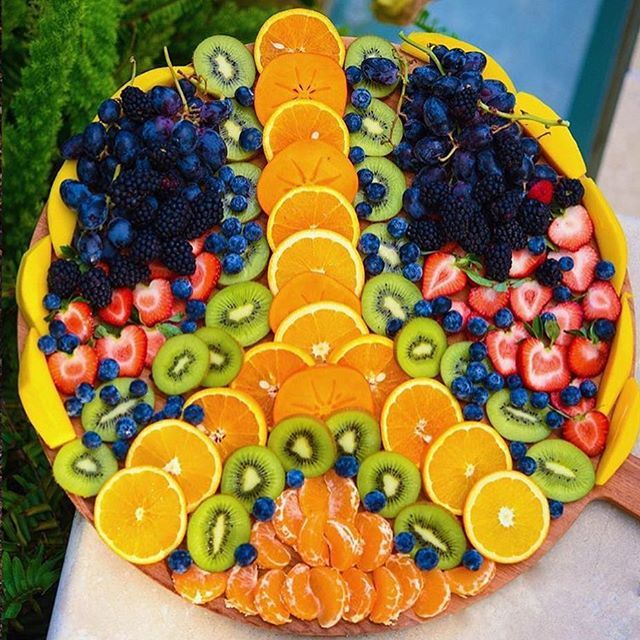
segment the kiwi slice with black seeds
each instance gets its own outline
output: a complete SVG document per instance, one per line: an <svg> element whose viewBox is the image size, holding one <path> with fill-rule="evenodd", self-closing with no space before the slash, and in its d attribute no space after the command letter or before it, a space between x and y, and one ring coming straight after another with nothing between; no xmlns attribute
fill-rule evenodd
<svg viewBox="0 0 640 640"><path fill-rule="evenodd" d="M243 223L251 220L257 217L261 211L256 195L256 186L261 174L261 169L255 165L249 162L236 162L226 166L232 169L235 175L247 178L250 183L249 193L246 197L248 203L247 210L240 212L235 212L231 210L230 203L234 195L230 190L222 197L223 205L223 218L236 217Z"/></svg>
<svg viewBox="0 0 640 640"><path fill-rule="evenodd" d="M416 544L412 556L421 548L431 547L438 553L439 559L438 568L444 570L450 569L460 564L463 555L466 549L466 539L460 521L444 508L430 503L418 503L405 508L397 515L394 525L394 531L396 535L401 532L410 532L416 537Z"/></svg>
<svg viewBox="0 0 640 640"><path fill-rule="evenodd" d="M244 352L239 343L228 333L221 328L213 327L201 327L195 332L195 336L202 340L209 349L209 368L200 385L207 387L222 387L227 385L239 374L244 358Z"/></svg>
<svg viewBox="0 0 640 640"><path fill-rule="evenodd" d="M376 57L381 57L391 59L397 63L398 57L393 45L383 38L373 35L367 35L358 38L352 42L347 51L344 64L345 69L350 66L360 67L362 62L365 58ZM367 88L373 97L384 97L392 93L395 89L398 83L391 85L384 85L364 79L353 88Z"/></svg>
<svg viewBox="0 0 640 640"><path fill-rule="evenodd" d="M256 128L262 131L262 126L257 117L253 108L240 105L235 99L231 100L233 107L231 113L228 118L221 123L219 127L219 132L225 143L227 148L227 159L231 161L241 161L249 159L258 153L259 149L252 151L246 150L241 147L239 141L240 135L244 129L251 128Z"/></svg>
<svg viewBox="0 0 640 640"><path fill-rule="evenodd" d="M250 445L236 450L226 460L223 469L221 483L221 492L233 496L239 500L247 510L251 511L257 498L262 497L269 497L274 499L284 490L285 478L284 470L277 456L270 450L264 446Z"/></svg>
<svg viewBox="0 0 640 640"><path fill-rule="evenodd" d="M385 156L391 153L402 139L404 128L398 114L385 103L374 98L366 108L359 109L351 105L345 113L356 113L361 116L362 125L359 130L350 134L350 146L361 146L367 156Z"/></svg>
<svg viewBox="0 0 640 640"><path fill-rule="evenodd" d="M546 423L546 416L549 409L536 409L528 402L522 407L516 407L511 404L509 390L505 389L499 391L489 398L486 408L488 418L492 425L504 438L529 443L537 442L544 439L552 432Z"/></svg>
<svg viewBox="0 0 640 640"><path fill-rule="evenodd" d="M379 202L374 203L367 200L364 190L360 189L356 195L355 204L362 202L368 202L372 208L372 213L367 217L367 221L376 222L387 220L395 216L402 209L402 199L406 186L406 180L402 171L391 161L383 157L368 157L358 165L358 169L369 169L373 174L373 182L383 184L386 189L386 196Z"/></svg>
<svg viewBox="0 0 640 640"><path fill-rule="evenodd" d="M469 351L472 341L462 341L450 344L444 353L440 362L440 375L445 385L450 387L455 378L465 375L467 367L470 361ZM489 360L485 358L482 362L490 372L492 369Z"/></svg>
<svg viewBox="0 0 640 640"><path fill-rule="evenodd" d="M409 375L413 377L425 377L432 378L439 374L441 359L447 347L447 337L439 323L431 318L418 317L410 320L401 330L395 342L395 349L396 359L400 367Z"/></svg>
<svg viewBox="0 0 640 640"><path fill-rule="evenodd" d="M332 414L326 419L326 423L334 438L338 451L338 456L345 455L352 455L361 463L371 455L380 450L381 440L379 425L375 417L366 411L358 410L342 410Z"/></svg>
<svg viewBox="0 0 640 640"><path fill-rule="evenodd" d="M257 342L269 333L269 324L268 320L269 310L273 297L268 288L256 282L250 281L230 285L215 293L207 305L205 320L207 326L223 328L243 346L248 346Z"/></svg>
<svg viewBox="0 0 640 640"><path fill-rule="evenodd" d="M184 334L171 337L161 346L152 364L152 374L154 382L161 391L168 395L182 394L199 386L209 371L210 363L210 353L207 344L194 334Z"/></svg>
<svg viewBox="0 0 640 640"><path fill-rule="evenodd" d="M248 243L246 251L243 255L244 263L243 269L239 272L234 274L230 274L222 272L218 281L220 285L226 286L255 279L263 272L268 262L270 255L270 249L265 235L253 243Z"/></svg>
<svg viewBox="0 0 640 640"><path fill-rule="evenodd" d="M196 565L205 571L214 572L220 572L229 569L235 563L234 550L241 544L248 543L250 536L251 523L249 514L240 501L233 496L221 494L210 497L200 504L190 517L187 530L187 548Z"/></svg>

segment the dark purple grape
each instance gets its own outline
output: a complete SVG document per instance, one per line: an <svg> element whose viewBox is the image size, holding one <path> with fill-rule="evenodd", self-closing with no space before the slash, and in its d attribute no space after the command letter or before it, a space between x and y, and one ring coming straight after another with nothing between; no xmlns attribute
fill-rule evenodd
<svg viewBox="0 0 640 640"><path fill-rule="evenodd" d="M60 150L62 157L66 160L78 159L83 151L83 147L82 142L83 138L82 134L76 134L64 142L61 147Z"/></svg>
<svg viewBox="0 0 640 640"><path fill-rule="evenodd" d="M411 74L410 81L415 83L418 88L426 88L431 86L441 75L434 65L424 65L426 66L417 67Z"/></svg>
<svg viewBox="0 0 640 640"><path fill-rule="evenodd" d="M215 100L205 103L202 107L200 113L201 120L204 124L217 125L228 118L232 112L233 108L233 104L227 97L220 100Z"/></svg>
<svg viewBox="0 0 640 640"><path fill-rule="evenodd" d="M478 72L472 71L465 71L458 76L463 87L470 86L475 92L479 94L482 89L483 83L482 75Z"/></svg>
<svg viewBox="0 0 640 640"><path fill-rule="evenodd" d="M459 150L454 155L452 161L452 166L454 174L458 179L468 181L475 175L475 169L476 159L474 154L469 151Z"/></svg>
<svg viewBox="0 0 640 640"><path fill-rule="evenodd" d="M185 119L176 124L172 132L172 139L179 153L184 155L192 153L198 142L197 130L194 124Z"/></svg>
<svg viewBox="0 0 640 640"><path fill-rule="evenodd" d="M392 153L394 161L401 170L406 171L411 171L415 170L415 160L413 154L413 146L407 141L401 141L394 149Z"/></svg>
<svg viewBox="0 0 640 640"><path fill-rule="evenodd" d="M431 96L425 100L423 108L423 116L425 124L437 135L441 136L449 134L452 130L452 124L449 118L448 110L446 105L442 100L435 96Z"/></svg>
<svg viewBox="0 0 640 640"><path fill-rule="evenodd" d="M436 166L434 167L427 167L420 170L414 178L413 186L416 186L422 189L428 184L439 182L446 182L448 178L446 169L441 166Z"/></svg>
<svg viewBox="0 0 640 640"><path fill-rule="evenodd" d="M442 66L446 72L455 75L463 69L466 57L464 51L458 48L454 48L445 53L442 58Z"/></svg>
<svg viewBox="0 0 640 640"><path fill-rule="evenodd" d="M509 176L511 180L517 183L528 182L534 174L535 167L532 159L528 155L523 155L522 161L516 171L510 171Z"/></svg>
<svg viewBox="0 0 640 640"><path fill-rule="evenodd" d="M486 56L482 53L478 51L471 51L466 53L464 66L463 67L464 71L471 71L482 72L486 65L487 61Z"/></svg>
<svg viewBox="0 0 640 640"><path fill-rule="evenodd" d="M536 139L528 136L523 136L521 142L522 148L525 154L533 159L537 159L540 153L540 145ZM405 130L406 133L406 127Z"/></svg>
<svg viewBox="0 0 640 640"><path fill-rule="evenodd" d="M406 189L403 195L403 208L412 218L417 219L423 218L427 213L425 206L421 201L420 189L414 186L411 187Z"/></svg>
<svg viewBox="0 0 640 640"><path fill-rule="evenodd" d="M200 156L210 168L214 171L218 170L221 166L225 164L227 157L227 150L225 142L217 132L212 130L206 130L199 136L198 151Z"/></svg>
<svg viewBox="0 0 640 640"><path fill-rule="evenodd" d="M181 99L177 91L171 87L161 86L154 86L149 94L154 111L160 115L169 116L173 116L181 109L182 105Z"/></svg>
<svg viewBox="0 0 640 640"><path fill-rule="evenodd" d="M381 57L368 57L363 60L360 67L364 78L371 82L381 84L385 86L391 86L397 83L399 78L399 69L395 62L387 58Z"/></svg>
<svg viewBox="0 0 640 640"><path fill-rule="evenodd" d="M85 152L91 156L96 157L103 151L107 143L107 137L106 130L103 124L98 122L94 122L87 125L82 136L82 142Z"/></svg>
<svg viewBox="0 0 640 640"><path fill-rule="evenodd" d="M434 95L446 98L451 96L459 90L461 86L461 82L457 77L451 76L442 76L434 82L432 88Z"/></svg>
<svg viewBox="0 0 640 640"><path fill-rule="evenodd" d="M419 140L415 146L413 152L416 159L423 164L428 165L433 165L438 163L440 158L447 154L450 148L449 141L441 138L433 137L426 137Z"/></svg>
<svg viewBox="0 0 640 640"><path fill-rule="evenodd" d="M515 95L509 92L507 92L498 95L491 99L487 104L492 107L497 109L503 112L512 112L515 106Z"/></svg>
<svg viewBox="0 0 640 640"><path fill-rule="evenodd" d="M77 174L80 181L90 187L95 186L99 178L99 165L96 159L85 156L81 156L78 160L76 167Z"/></svg>
<svg viewBox="0 0 640 640"><path fill-rule="evenodd" d="M428 134L424 124L421 120L415 119L409 119L404 126L404 136L407 141L414 142Z"/></svg>
<svg viewBox="0 0 640 640"><path fill-rule="evenodd" d="M485 124L475 124L465 128L459 133L458 141L461 147L472 151L476 151L485 147L491 144L493 136L490 127Z"/></svg>
<svg viewBox="0 0 640 640"><path fill-rule="evenodd" d="M557 172L549 165L544 163L540 163L535 165L534 174L537 179L545 180L549 180L553 182L556 182L558 178Z"/></svg>
<svg viewBox="0 0 640 640"><path fill-rule="evenodd" d="M138 137L133 133L129 131L119 131L116 135L114 143L113 154L122 164L127 165L131 164L136 158L140 151L140 145Z"/></svg>
<svg viewBox="0 0 640 640"><path fill-rule="evenodd" d="M101 177L105 184L108 185L112 182L118 163L118 160L113 156L106 156L100 163L100 171Z"/></svg>
<svg viewBox="0 0 640 640"><path fill-rule="evenodd" d="M507 92L507 89L503 82L496 80L488 79L490 80L484 80L482 88L480 94L480 99L486 103L498 95Z"/></svg>
<svg viewBox="0 0 640 640"><path fill-rule="evenodd" d="M198 180L202 175L202 164L200 158L194 153L178 158L177 162L177 166L182 175L188 180Z"/></svg>
<svg viewBox="0 0 640 640"><path fill-rule="evenodd" d="M137 122L126 116L124 116L118 120L119 129L128 131L135 132L139 129L140 123Z"/></svg>
<svg viewBox="0 0 640 640"><path fill-rule="evenodd" d="M478 153L476 157L476 169L481 176L496 175L503 175L503 171L496 159L493 149L484 149Z"/></svg>
<svg viewBox="0 0 640 640"><path fill-rule="evenodd" d="M451 192L452 195L457 198L470 198L472 194L473 188L472 184L462 181L457 181L453 186Z"/></svg>
<svg viewBox="0 0 640 640"><path fill-rule="evenodd" d="M437 45L431 49L434 54L438 59L441 63L444 56L449 50L449 48L443 45Z"/></svg>

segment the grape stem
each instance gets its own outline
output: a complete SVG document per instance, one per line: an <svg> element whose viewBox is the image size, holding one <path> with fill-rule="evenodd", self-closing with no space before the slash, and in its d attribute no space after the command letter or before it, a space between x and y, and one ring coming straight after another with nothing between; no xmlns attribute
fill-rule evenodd
<svg viewBox="0 0 640 640"><path fill-rule="evenodd" d="M134 56L131 56L129 60L129 61L132 65L132 74L129 83L132 84L136 76L137 68L137 64L136 60Z"/></svg>
<svg viewBox="0 0 640 640"><path fill-rule="evenodd" d="M165 45L163 48L164 54L165 59L168 66L172 75L178 94L179 93L183 106L183 110L188 113L188 104L186 98L182 89L180 85L178 76L172 63L169 53L168 49Z"/></svg>
<svg viewBox="0 0 640 640"><path fill-rule="evenodd" d="M413 41L401 31L399 34L400 39L404 42L427 54L442 75L446 75L444 70L439 60L430 47L425 45L420 45Z"/></svg>
<svg viewBox="0 0 640 640"><path fill-rule="evenodd" d="M478 103L478 107L484 112L504 118L512 121L527 120L534 121L542 124L546 127L558 126L569 127L570 125L569 121L560 118L556 119L550 119L524 112L518 114L501 111L494 107L492 107L479 100Z"/></svg>
<svg viewBox="0 0 640 640"><path fill-rule="evenodd" d="M397 122L400 118L400 113L405 97L406 91L406 87L408 83L408 64L405 58L395 53L396 56L401 68L402 77L401 82L401 93L396 108L396 116L394 119L389 136L389 140L391 141L393 137L393 133Z"/></svg>

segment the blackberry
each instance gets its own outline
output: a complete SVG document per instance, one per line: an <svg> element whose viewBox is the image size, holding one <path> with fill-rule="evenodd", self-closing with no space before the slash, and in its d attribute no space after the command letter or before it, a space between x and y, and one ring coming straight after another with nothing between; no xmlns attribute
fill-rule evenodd
<svg viewBox="0 0 640 640"><path fill-rule="evenodd" d="M143 91L136 87L128 86L122 92L120 97L124 114L134 122L142 122L147 119L152 113L152 107L150 97Z"/></svg>
<svg viewBox="0 0 640 640"><path fill-rule="evenodd" d="M422 252L429 252L438 250L444 245L444 239L442 229L439 222L429 219L423 219L411 223L408 228L406 237L411 241L416 243Z"/></svg>
<svg viewBox="0 0 640 640"><path fill-rule="evenodd" d="M467 123L475 117L477 110L478 93L470 86L465 86L462 90L455 93L449 101L449 109L451 114L461 123Z"/></svg>
<svg viewBox="0 0 640 640"><path fill-rule="evenodd" d="M81 275L79 283L79 288L81 295L97 308L102 308L110 304L112 295L112 289L107 275L104 270L98 267L93 267Z"/></svg>
<svg viewBox="0 0 640 640"><path fill-rule="evenodd" d="M123 171L113 182L109 190L109 195L114 205L121 207L126 210L130 210L140 207L149 194L156 190L159 184L159 174L152 170L138 167L134 169Z"/></svg>
<svg viewBox="0 0 640 640"><path fill-rule="evenodd" d="M549 258L542 263L536 270L535 275L536 280L542 285L550 287L554 287L558 285L562 282L562 271L559 262L553 258Z"/></svg>
<svg viewBox="0 0 640 640"><path fill-rule="evenodd" d="M565 208L579 204L584 196L584 188L581 182L576 179L564 178L560 178L556 184L554 190L554 197L555 201L561 208Z"/></svg>
<svg viewBox="0 0 640 640"><path fill-rule="evenodd" d="M511 220L494 228L494 241L499 244L503 243L508 245L514 250L523 249L527 244L527 236L524 230L516 220Z"/></svg>
<svg viewBox="0 0 640 640"><path fill-rule="evenodd" d="M485 254L491 241L491 231L485 216L482 212L478 211L469 219L467 233L459 239L459 244L466 252L479 255Z"/></svg>
<svg viewBox="0 0 640 640"><path fill-rule="evenodd" d="M147 266L133 261L126 257L118 255L114 257L110 263L109 277L109 281L112 287L117 288L124 287L132 289L140 282L149 278L149 270Z"/></svg>
<svg viewBox="0 0 640 640"><path fill-rule="evenodd" d="M147 199L141 206L130 210L127 215L128 218L134 227L141 229L148 229L154 222L157 211L157 203L155 206Z"/></svg>
<svg viewBox="0 0 640 640"><path fill-rule="evenodd" d="M177 161L179 156L176 148L172 145L165 146L154 146L149 149L147 153L150 162L153 168L161 172L165 172L170 170L175 167Z"/></svg>
<svg viewBox="0 0 640 640"><path fill-rule="evenodd" d="M129 255L131 259L139 263L146 264L159 256L162 248L162 244L153 231L143 230L136 234L134 241L131 246Z"/></svg>
<svg viewBox="0 0 640 640"><path fill-rule="evenodd" d="M183 238L185 229L189 221L191 210L188 201L184 198L180 196L175 196L161 205L154 224L154 229L159 237L164 239L169 238Z"/></svg>
<svg viewBox="0 0 640 640"><path fill-rule="evenodd" d="M174 237L167 240L164 244L162 254L162 258L165 266L174 272L180 275L190 275L194 273L196 269L196 263L190 243L186 240Z"/></svg>
<svg viewBox="0 0 640 640"><path fill-rule="evenodd" d="M48 272L47 283L49 292L56 294L61 298L68 298L72 296L75 291L80 279L80 270L77 264L70 260L57 260L51 264Z"/></svg>
<svg viewBox="0 0 640 640"><path fill-rule="evenodd" d="M507 221L515 218L518 212L522 198L522 193L517 190L512 190L506 192L491 204L490 213L492 221L497 224L501 224Z"/></svg>
<svg viewBox="0 0 640 640"><path fill-rule="evenodd" d="M442 228L445 240L452 241L458 241L458 238L466 236L468 225L468 221L471 215L472 210L466 198L457 198L452 195L448 195L444 199L440 210L442 218Z"/></svg>
<svg viewBox="0 0 640 640"><path fill-rule="evenodd" d="M177 172L171 171L161 176L158 187L159 193L158 195L163 198L170 198L185 185L185 181Z"/></svg>
<svg viewBox="0 0 640 640"><path fill-rule="evenodd" d="M526 198L521 205L518 217L520 223L524 229L529 235L538 236L546 234L551 221L551 211L548 205L534 199Z"/></svg>
<svg viewBox="0 0 640 640"><path fill-rule="evenodd" d="M421 195L424 205L430 210L437 210L442 204L444 200L449 194L449 186L443 182L430 182L421 187Z"/></svg>
<svg viewBox="0 0 640 640"><path fill-rule="evenodd" d="M485 270L487 277L498 282L502 282L508 279L512 261L512 256L510 246L504 243L497 243L489 246L485 254Z"/></svg>
<svg viewBox="0 0 640 640"><path fill-rule="evenodd" d="M521 165L524 154L519 138L514 137L511 135L494 136L494 148L498 161L507 172L516 172Z"/></svg>
<svg viewBox="0 0 640 640"><path fill-rule="evenodd" d="M223 209L221 197L215 193L210 191L197 197L190 205L191 213L184 234L187 239L195 238L200 236L217 224L221 222L223 215Z"/></svg>
<svg viewBox="0 0 640 640"><path fill-rule="evenodd" d="M479 203L484 205L494 201L504 194L506 188L503 176L498 174L489 174L483 179L477 182L473 190L473 196Z"/></svg>

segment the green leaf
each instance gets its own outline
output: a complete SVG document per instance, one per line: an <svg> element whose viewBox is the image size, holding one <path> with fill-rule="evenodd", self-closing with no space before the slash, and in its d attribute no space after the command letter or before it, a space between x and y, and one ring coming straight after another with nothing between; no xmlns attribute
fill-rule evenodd
<svg viewBox="0 0 640 640"><path fill-rule="evenodd" d="M544 332L549 341L553 345L560 335L560 328L557 320L548 320L543 323L544 327Z"/></svg>
<svg viewBox="0 0 640 640"><path fill-rule="evenodd" d="M179 327L172 324L166 323L162 323L157 326L157 328L164 337L169 338L181 334L182 332Z"/></svg>

